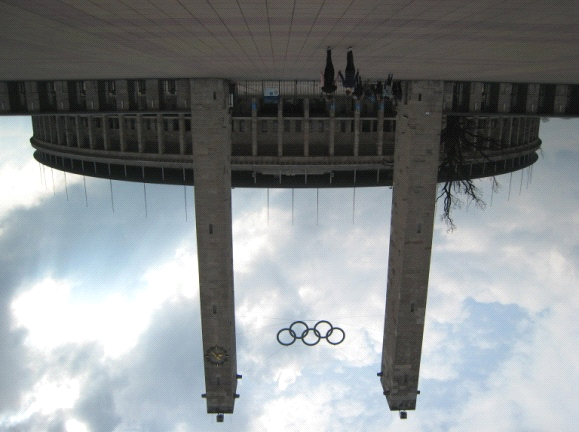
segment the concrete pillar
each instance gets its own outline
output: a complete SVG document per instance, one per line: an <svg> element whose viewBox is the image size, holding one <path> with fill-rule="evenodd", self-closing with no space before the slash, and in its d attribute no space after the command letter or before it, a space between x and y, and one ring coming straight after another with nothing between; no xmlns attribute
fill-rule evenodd
<svg viewBox="0 0 579 432"><path fill-rule="evenodd" d="M329 156L334 156L335 142L335 126L336 122L335 117L335 100L332 100L332 102L330 106L330 114L329 137Z"/></svg>
<svg viewBox="0 0 579 432"><path fill-rule="evenodd" d="M8 86L6 82L0 82L0 111L5 113L10 111L10 99L8 90Z"/></svg>
<svg viewBox="0 0 579 432"><path fill-rule="evenodd" d="M157 114L156 119L157 138L158 148L158 153L161 154L165 153L164 138L164 125L163 118L162 114Z"/></svg>
<svg viewBox="0 0 579 432"><path fill-rule="evenodd" d="M129 108L129 99L128 84L127 80L115 80L116 95L115 96L116 103L116 107L118 111L127 111Z"/></svg>
<svg viewBox="0 0 579 432"><path fill-rule="evenodd" d="M138 152L140 153L144 153L145 149L143 134L143 117L141 114L137 114L136 121L137 134L138 146Z"/></svg>
<svg viewBox="0 0 579 432"><path fill-rule="evenodd" d="M90 149L94 149L96 148L94 119L92 115L87 116L88 127L89 143L89 147Z"/></svg>
<svg viewBox="0 0 579 432"><path fill-rule="evenodd" d="M103 115L102 118L102 127L103 141L105 151L110 149L110 134L109 130L108 117Z"/></svg>
<svg viewBox="0 0 579 432"><path fill-rule="evenodd" d="M48 129L47 125L46 116L42 116L41 118L42 118L43 141L48 142Z"/></svg>
<svg viewBox="0 0 579 432"><path fill-rule="evenodd" d="M63 112L69 111L70 109L68 90L68 81L56 81L54 85L56 94L57 110Z"/></svg>
<svg viewBox="0 0 579 432"><path fill-rule="evenodd" d="M40 112L40 99L38 89L38 83L35 81L27 81L24 83L25 91L25 96L26 100L27 108L29 112Z"/></svg>
<svg viewBox="0 0 579 432"><path fill-rule="evenodd" d="M54 116L51 115L47 117L49 128L49 140L51 143L55 143L56 142L55 135L55 131Z"/></svg>
<svg viewBox="0 0 579 432"><path fill-rule="evenodd" d="M482 101L482 95L484 87L484 83L480 82L472 82L470 86L469 109L471 111L479 111L481 107Z"/></svg>
<svg viewBox="0 0 579 432"><path fill-rule="evenodd" d="M179 114L178 122L179 132L179 144L180 154L183 155L185 154L185 119L183 114Z"/></svg>
<svg viewBox="0 0 579 432"><path fill-rule="evenodd" d="M277 138L278 152L278 156L282 156L283 154L283 100L280 96L278 106L277 120L278 122Z"/></svg>
<svg viewBox="0 0 579 432"><path fill-rule="evenodd" d="M193 142L193 161L200 297L207 409L207 413L232 413L236 396L237 377L233 274L232 247L231 180L230 153L231 145L230 116L228 109L228 82L220 79L191 79L191 118Z"/></svg>
<svg viewBox="0 0 579 432"><path fill-rule="evenodd" d="M251 122L252 128L252 155L255 156L257 155L257 102L256 98L252 98L251 112L252 116Z"/></svg>
<svg viewBox="0 0 579 432"><path fill-rule="evenodd" d="M124 115L119 115L119 130L120 150L122 152L126 152L127 150L127 146L125 132L125 119Z"/></svg>
<svg viewBox="0 0 579 432"><path fill-rule="evenodd" d="M38 116L36 118L36 136L39 140L43 140L44 142L44 129L43 124L42 117Z"/></svg>
<svg viewBox="0 0 579 432"><path fill-rule="evenodd" d="M153 79L146 79L146 98L147 108L151 110L160 110L159 97L159 80Z"/></svg>
<svg viewBox="0 0 579 432"><path fill-rule="evenodd" d="M65 115L65 131L66 145L69 147L73 146L72 145L72 137L70 129L71 129L70 121L70 117L67 115Z"/></svg>
<svg viewBox="0 0 579 432"><path fill-rule="evenodd" d="M100 107L99 103L98 86L98 82L93 80L89 81L85 81L86 97L87 111L99 111Z"/></svg>
<svg viewBox="0 0 579 432"><path fill-rule="evenodd" d="M556 92L554 104L554 114L564 114L566 110L568 100L567 96L568 92L568 86L563 84L557 84L556 87Z"/></svg>
<svg viewBox="0 0 579 432"><path fill-rule="evenodd" d="M354 116L355 114L354 125L354 156L358 156L359 152L360 127L360 101L355 101L355 111Z"/></svg>
<svg viewBox="0 0 579 432"><path fill-rule="evenodd" d="M498 113L506 113L510 112L510 105L512 89L512 83L501 83L500 86L498 106Z"/></svg>
<svg viewBox="0 0 579 432"><path fill-rule="evenodd" d="M55 116L56 122L56 126L57 142L60 146L61 145L63 144L62 129L62 118L59 114L59 116Z"/></svg>
<svg viewBox="0 0 579 432"><path fill-rule="evenodd" d="M309 98L305 98L304 101L304 128L303 132L304 142L304 156L309 156L309 135L310 131L309 110Z"/></svg>
<svg viewBox="0 0 579 432"><path fill-rule="evenodd" d="M538 109L539 100L540 94L540 90L541 84L527 84L527 90L526 113L536 113Z"/></svg>
<svg viewBox="0 0 579 432"><path fill-rule="evenodd" d="M384 134L383 132L384 128L384 101L382 101L379 107L377 121L377 155L381 156L383 154Z"/></svg>
<svg viewBox="0 0 579 432"><path fill-rule="evenodd" d="M75 118L75 127L76 131L77 147L81 149L83 142L83 137L81 127L81 120L80 116L76 115Z"/></svg>
<svg viewBox="0 0 579 432"><path fill-rule="evenodd" d="M443 81L409 81L405 97L408 102L398 105L394 162L392 210L386 308L380 380L389 406L391 410L415 410L419 373L432 243L442 118L443 90Z"/></svg>

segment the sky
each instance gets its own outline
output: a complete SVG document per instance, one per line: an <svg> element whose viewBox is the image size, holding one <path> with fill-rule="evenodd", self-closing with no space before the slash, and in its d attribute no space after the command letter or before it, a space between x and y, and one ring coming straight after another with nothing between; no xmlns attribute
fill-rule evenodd
<svg viewBox="0 0 579 432"><path fill-rule="evenodd" d="M0 432L57 432L312 431L380 430L385 431L572 431L579 422L579 320L579 211L579 187L574 179L579 165L579 120L552 119L541 123L542 155L532 169L499 177L501 191L491 195L490 181L480 181L488 205L484 211L464 207L454 212L457 229L449 233L437 214L435 226L417 409L404 420L389 411L377 374L380 369L390 226L391 188L355 189L349 189L319 190L319 211L315 211L317 190L295 190L292 221L292 190L271 190L268 211L266 190L233 189L232 196L238 372L242 374L234 413L219 424L206 412L203 375L193 188L147 184L145 213L143 184L80 177L41 167L32 157L30 117L4 117L0 119L0 364ZM276 333L298 319L313 324L323 318L344 329L347 339L339 346L279 346Z"/></svg>

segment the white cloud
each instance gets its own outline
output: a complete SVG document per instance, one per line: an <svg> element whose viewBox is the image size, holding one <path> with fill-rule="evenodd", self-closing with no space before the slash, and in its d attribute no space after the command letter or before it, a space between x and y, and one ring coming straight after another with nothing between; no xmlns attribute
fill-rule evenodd
<svg viewBox="0 0 579 432"><path fill-rule="evenodd" d="M77 297L74 293L80 282L76 281L58 280L48 277L28 288L22 288L22 293L12 302L12 309L15 319L15 326L27 328L27 342L31 348L48 351L58 346L70 343L81 344L90 341L99 341L107 357L118 357L134 347L140 335L148 325L152 314L166 301L179 301L183 298L196 298L198 294L196 253L192 253L184 242L176 251L173 259L149 270L142 276L142 284L136 292L123 293L119 292L94 297L87 301ZM98 285L92 288L98 290Z"/></svg>
<svg viewBox="0 0 579 432"><path fill-rule="evenodd" d="M67 420L65 425L66 429L66 432L90 432L90 431L87 426L83 423L73 418Z"/></svg>
<svg viewBox="0 0 579 432"><path fill-rule="evenodd" d="M32 135L32 125L29 117L0 118L0 197L0 220L10 211L19 207L28 208L39 205L42 200L50 197L55 193L61 193L65 191L65 181L64 174L39 165L32 156L34 150L30 145L29 141ZM81 181L81 177L74 175L68 175L66 180L68 187Z"/></svg>

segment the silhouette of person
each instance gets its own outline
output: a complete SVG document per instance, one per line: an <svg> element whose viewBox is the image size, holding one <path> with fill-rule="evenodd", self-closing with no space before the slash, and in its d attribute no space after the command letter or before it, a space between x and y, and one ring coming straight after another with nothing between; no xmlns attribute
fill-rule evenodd
<svg viewBox="0 0 579 432"><path fill-rule="evenodd" d="M331 54L331 48L329 47L327 48L326 63L325 69L321 77L322 86L321 90L328 96L331 96L337 89L336 78L332 61Z"/></svg>
<svg viewBox="0 0 579 432"><path fill-rule="evenodd" d="M347 63L345 71L345 78L342 74L341 70L337 72L342 82L343 87L346 89L346 93L349 94L353 91L356 86L359 76L359 69L357 72L355 68L353 56L352 47L349 47L347 53Z"/></svg>

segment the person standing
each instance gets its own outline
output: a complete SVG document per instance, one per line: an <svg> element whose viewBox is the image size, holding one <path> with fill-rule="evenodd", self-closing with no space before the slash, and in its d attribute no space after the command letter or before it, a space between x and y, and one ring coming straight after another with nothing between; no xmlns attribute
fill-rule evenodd
<svg viewBox="0 0 579 432"><path fill-rule="evenodd" d="M354 60L353 56L352 47L349 47L347 53L347 63L345 71L345 78L342 74L341 70L337 72L348 95L352 93L358 81L359 75L359 69L357 72L354 65Z"/></svg>
<svg viewBox="0 0 579 432"><path fill-rule="evenodd" d="M332 61L331 54L331 47L328 47L326 51L326 64L324 72L321 75L322 89L321 87L322 92L326 94L327 97L331 97L332 94L337 90L336 79L334 68Z"/></svg>

